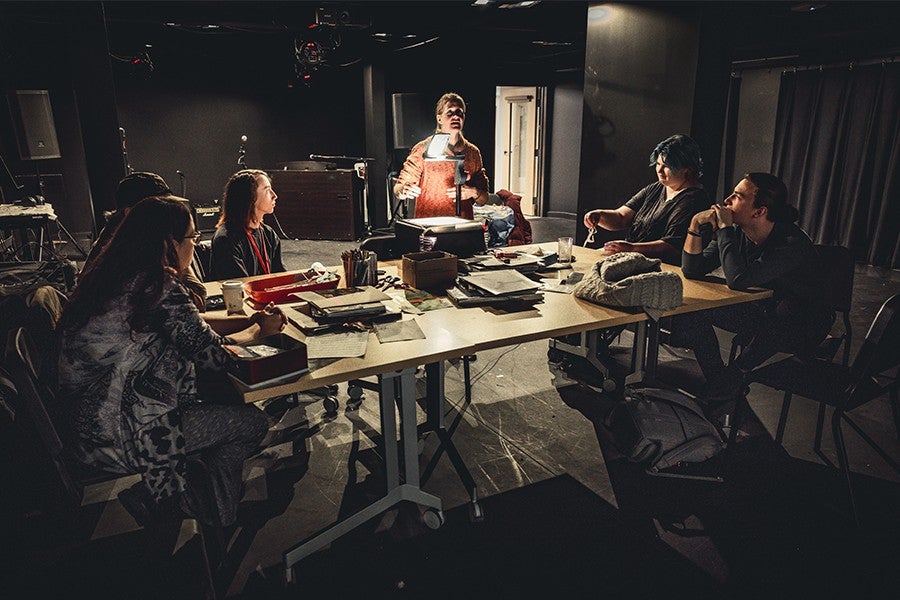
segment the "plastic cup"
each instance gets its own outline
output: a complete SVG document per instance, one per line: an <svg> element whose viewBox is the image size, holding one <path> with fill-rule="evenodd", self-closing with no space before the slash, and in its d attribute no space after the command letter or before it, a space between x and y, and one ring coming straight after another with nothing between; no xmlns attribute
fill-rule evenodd
<svg viewBox="0 0 900 600"><path fill-rule="evenodd" d="M572 237L558 237L558 262L567 263L572 261L572 252L574 240Z"/></svg>

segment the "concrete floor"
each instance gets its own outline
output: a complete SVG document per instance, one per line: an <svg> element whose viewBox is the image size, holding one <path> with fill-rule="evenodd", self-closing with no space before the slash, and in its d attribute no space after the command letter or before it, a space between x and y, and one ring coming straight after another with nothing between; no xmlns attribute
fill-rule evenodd
<svg viewBox="0 0 900 600"><path fill-rule="evenodd" d="M795 398L782 446L771 441L780 411L780 394L754 384L747 399L754 413L735 452L716 457L709 468L725 477L725 483L689 482L650 477L618 455L600 424L614 398L599 393L578 377L548 364L546 340L480 353L472 364L473 403L459 416L465 400L461 362L451 362L446 369L447 423L459 422L453 438L477 484L485 521L470 522L467 494L446 456L429 465L439 445L434 434L425 437L421 461L425 490L442 497L447 523L436 531L426 528L415 505L391 510L297 565L294 585L283 587L282 552L374 499L382 488L377 444L377 403L371 391L356 411L347 409L347 385L338 386L339 415L328 417L320 397L304 396L299 407L289 410L276 428L296 432L291 440L247 462L247 488L241 514L242 528L236 533L221 578L222 596L252 598L311 596L387 598L461 597L512 598L528 593L565 595L573 598L666 596L673 597L781 597L809 592L829 598L846 589L861 597L894 597L900 526L900 478L852 432L847 435L851 465L859 484L862 527L851 527L846 520L842 483L811 449L816 407L805 399ZM854 355L880 303L900 290L900 272L858 266L852 319ZM892 457L900 457L900 445L886 398L858 410L858 422ZM337 265L341 251L356 246L353 242L283 242L287 268L303 268L315 261ZM699 385L699 374L688 352L663 347L659 378ZM553 240L574 230L573 220L534 219L535 241ZM128 520L116 501L109 501L97 523ZM47 589L66 589L67 582L52 583L55 568L41 570ZM96 590L100 597L126 597L130 591L111 587ZM163 585L162 590L145 589L147 597L176 597ZM825 432L824 456L835 461L831 435ZM627 331L618 342L623 362L629 348ZM43 551L59 563L67 554ZM861 577L870 583L856 588Z"/></svg>

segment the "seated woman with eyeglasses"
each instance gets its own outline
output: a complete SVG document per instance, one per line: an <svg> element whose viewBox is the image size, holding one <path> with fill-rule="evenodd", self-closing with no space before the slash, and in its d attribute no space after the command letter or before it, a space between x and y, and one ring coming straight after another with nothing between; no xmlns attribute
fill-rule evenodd
<svg viewBox="0 0 900 600"><path fill-rule="evenodd" d="M262 221L264 216L274 212L277 196L272 187L270 177L263 170L245 169L234 174L226 184L223 194L220 219L212 240L211 255L208 280L217 281L286 271L282 259L280 241L274 230Z"/></svg>
<svg viewBox="0 0 900 600"><path fill-rule="evenodd" d="M120 494L120 501L139 523L183 512L209 525L223 527L235 523L244 460L255 453L269 426L265 414L253 405L218 397L200 398L197 373L202 369L223 374L226 358L225 343L244 343L280 332L287 321L274 304L250 316L248 327L225 338L214 332L202 317L178 277L190 264L197 235L188 204L174 197L150 197L132 207L99 257L87 269L73 291L59 322L58 390L65 403L74 452L81 462L114 473L140 473L142 481Z"/></svg>
<svg viewBox="0 0 900 600"><path fill-rule="evenodd" d="M401 199L415 199L414 218L456 215L457 180L455 159L461 159L466 181L460 185L460 217L472 220L474 204L484 205L488 199L488 179L484 169L480 150L464 138L462 131L465 120L465 102L458 94L450 92L441 96L436 105L436 133L447 133L450 137L442 155L448 160L425 160L425 153L434 136L429 137L415 145L410 152L394 186L394 194Z"/></svg>
<svg viewBox="0 0 900 600"><path fill-rule="evenodd" d="M595 209L585 214L583 221L589 232L589 244L597 227L613 231L625 231L625 239L606 242L603 248L607 253L638 252L647 256L659 258L670 264L680 265L682 249L690 221L694 214L709 207L711 203L700 181L703 163L699 146L693 139L684 135L674 135L656 145L650 156L650 165L655 168L657 181L645 187L617 209Z"/></svg>

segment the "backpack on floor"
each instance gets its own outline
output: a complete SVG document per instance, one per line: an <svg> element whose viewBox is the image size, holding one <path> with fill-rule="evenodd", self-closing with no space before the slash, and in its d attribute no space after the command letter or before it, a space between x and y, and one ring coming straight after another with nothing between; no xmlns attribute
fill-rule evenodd
<svg viewBox="0 0 900 600"><path fill-rule="evenodd" d="M608 416L604 424L612 435L616 446L629 460L646 465L652 473L681 463L695 463L705 461L724 449L725 443L718 429L706 419L701 408L692 398L678 391L650 387L626 389L626 399L616 405Z"/></svg>

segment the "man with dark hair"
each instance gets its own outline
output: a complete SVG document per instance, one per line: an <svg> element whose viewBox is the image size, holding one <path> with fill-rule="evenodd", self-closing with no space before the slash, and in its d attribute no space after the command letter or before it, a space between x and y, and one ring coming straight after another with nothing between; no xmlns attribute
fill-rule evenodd
<svg viewBox="0 0 900 600"><path fill-rule="evenodd" d="M119 181L115 194L116 211L104 213L105 223L92 246L85 263L85 267L93 261L102 249L108 242L130 208L146 197L171 195L171 190L161 176L150 172L134 172Z"/></svg>
<svg viewBox="0 0 900 600"><path fill-rule="evenodd" d="M135 172L124 177L118 184L115 195L116 211L106 214L106 224L99 233L80 272L84 273L95 262L129 211L140 201L149 197L174 197L165 180L157 174L150 172ZM199 311L205 313L207 292L205 287L198 277L194 268L190 266L181 276L181 281L190 292ZM187 202L185 198L178 199Z"/></svg>
<svg viewBox="0 0 900 600"><path fill-rule="evenodd" d="M802 353L815 347L829 332L834 320L834 312L820 302L817 256L812 241L795 223L798 217L796 209L787 203L787 189L780 179L768 173L746 173L725 201L695 215L691 220L682 254L682 268L686 278L699 278L721 266L729 289L741 290L758 287L773 289L774 297L768 300L687 314L675 318L680 344L692 349L707 381L707 389L700 399L711 406L734 400L743 389L742 375L779 351ZM733 364L725 368L713 325L743 336L750 340ZM712 239L704 246L701 228L712 228Z"/></svg>

